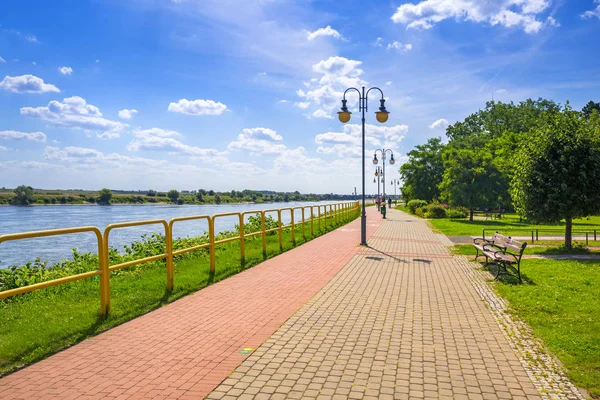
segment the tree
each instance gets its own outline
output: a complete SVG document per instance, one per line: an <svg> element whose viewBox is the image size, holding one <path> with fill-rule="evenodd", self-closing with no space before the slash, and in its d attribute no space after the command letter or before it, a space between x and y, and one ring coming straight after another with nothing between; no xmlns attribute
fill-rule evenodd
<svg viewBox="0 0 600 400"><path fill-rule="evenodd" d="M215 194L214 190L209 190L208 195L210 196L214 196Z"/></svg>
<svg viewBox="0 0 600 400"><path fill-rule="evenodd" d="M13 205L29 205L35 202L34 196L33 194L33 190L31 186L21 185L14 190L15 196L13 199Z"/></svg>
<svg viewBox="0 0 600 400"><path fill-rule="evenodd" d="M99 191L98 196L97 203L99 204L106 205L110 204L113 195L111 190L107 188L104 188Z"/></svg>
<svg viewBox="0 0 600 400"><path fill-rule="evenodd" d="M557 222L564 219L566 224L565 231L565 248L572 249L572 219L596 214L600 212L600 118L597 114L588 119L571 109L568 105L563 112L557 113L542 126L533 130L522 149L517 155L515 161L515 172L511 185L511 191L515 206L520 215L525 216L536 222Z"/></svg>
<svg viewBox="0 0 600 400"><path fill-rule="evenodd" d="M215 204L220 204L221 202L221 197L218 193L216 196L215 194L214 200Z"/></svg>
<svg viewBox="0 0 600 400"><path fill-rule="evenodd" d="M178 191L173 189L174 190L170 190L167 194L168 199L169 198L172 203L177 203L178 197L179 199L180 194Z"/></svg>
<svg viewBox="0 0 600 400"><path fill-rule="evenodd" d="M600 102L598 103L592 102L594 101L590 101L583 107L582 111L583 115L587 118L591 116L594 111L596 111L600 113Z"/></svg>
<svg viewBox="0 0 600 400"><path fill-rule="evenodd" d="M148 190L147 195L147 196L151 197L155 197L157 193L155 192L157 191L152 190Z"/></svg>
<svg viewBox="0 0 600 400"><path fill-rule="evenodd" d="M406 200L420 199L428 202L438 198L440 193L438 187L441 182L444 169L442 156L442 152L444 148L440 138L430 138L426 144L417 146L415 149L407 153L409 158L407 163L403 164L399 170L403 180L402 192Z"/></svg>
<svg viewBox="0 0 600 400"><path fill-rule="evenodd" d="M441 198L453 206L461 206L470 210L470 219L472 222L474 210L480 208L505 208L510 200L508 193L508 181L494 165L493 155L485 149L456 149L450 146L444 153L444 170L442 183L440 184Z"/></svg>
<svg viewBox="0 0 600 400"><path fill-rule="evenodd" d="M197 200L200 202L204 202L202 190L199 190L196 195Z"/></svg>

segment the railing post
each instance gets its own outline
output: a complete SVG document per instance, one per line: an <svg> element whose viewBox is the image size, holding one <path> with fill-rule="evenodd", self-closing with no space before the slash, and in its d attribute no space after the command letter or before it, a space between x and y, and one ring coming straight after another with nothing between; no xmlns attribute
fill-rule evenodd
<svg viewBox="0 0 600 400"><path fill-rule="evenodd" d="M279 246L281 252L283 250L282 241L282 224L281 213L281 209L279 209L277 210L278 222L278 230Z"/></svg>
<svg viewBox="0 0 600 400"><path fill-rule="evenodd" d="M244 266L245 264L245 248L244 227L244 220L243 213L239 213L238 215L239 219L240 241L240 257L241 265Z"/></svg>
<svg viewBox="0 0 600 400"><path fill-rule="evenodd" d="M597 239L596 230L593 231L594 235L594 241L598 240Z"/></svg>
<svg viewBox="0 0 600 400"><path fill-rule="evenodd" d="M311 227L311 237L314 238L314 206L310 206L311 216L310 215Z"/></svg>
<svg viewBox="0 0 600 400"><path fill-rule="evenodd" d="M589 244L589 241L588 234L589 236L588 232L585 233L586 237L586 246L590 245Z"/></svg>
<svg viewBox="0 0 600 400"><path fill-rule="evenodd" d="M539 241L539 231L540 230L536 229L536 241Z"/></svg>
<svg viewBox="0 0 600 400"><path fill-rule="evenodd" d="M214 215L213 217L208 219L209 229L209 233L210 255L210 271L213 275L214 274L216 267L215 235L214 222Z"/></svg>
<svg viewBox="0 0 600 400"><path fill-rule="evenodd" d="M321 230L321 212L320 207L321 207L319 204L318 209L318 231L320 234Z"/></svg>
<svg viewBox="0 0 600 400"><path fill-rule="evenodd" d="M303 207L301 208L302 220L302 234L304 241L306 237L305 234L305 207Z"/></svg>
<svg viewBox="0 0 600 400"><path fill-rule="evenodd" d="M534 232L532 229L531 233L532 243L534 243L535 242L534 237Z"/></svg>
<svg viewBox="0 0 600 400"><path fill-rule="evenodd" d="M100 297L101 303L100 314L101 318L107 317L110 311L110 281L109 260L108 241L108 237L105 232L104 238L100 237L98 238L99 244L99 266L101 270L100 281Z"/></svg>
<svg viewBox="0 0 600 400"><path fill-rule="evenodd" d="M267 254L267 244L266 237L265 218L265 212L261 210L261 216L262 236L263 257L266 258Z"/></svg>
<svg viewBox="0 0 600 400"><path fill-rule="evenodd" d="M295 221L294 214L294 210L293 208L290 210L291 214L291 230L292 242L294 247L296 246L295 233Z"/></svg>
<svg viewBox="0 0 600 400"><path fill-rule="evenodd" d="M173 253L173 241L172 228L173 224L169 223L166 235L166 257L167 279L167 291L170 292L174 289Z"/></svg>

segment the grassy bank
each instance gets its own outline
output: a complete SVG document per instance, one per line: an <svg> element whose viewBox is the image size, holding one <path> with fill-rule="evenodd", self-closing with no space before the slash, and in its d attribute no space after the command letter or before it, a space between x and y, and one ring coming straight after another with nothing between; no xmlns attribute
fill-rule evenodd
<svg viewBox="0 0 600 400"><path fill-rule="evenodd" d="M431 225L443 233L448 236L474 236L481 237L483 229L497 230L502 233L514 233L525 236L530 235L532 230L539 230L541 236L544 229L557 230L562 229L564 233L565 222L554 224L532 224L525 221L521 223L517 214L505 214L502 219L488 220L478 220L470 221L467 219L430 219ZM584 230L589 230L600 227L600 215L587 218L573 220L573 231Z"/></svg>
<svg viewBox="0 0 600 400"><path fill-rule="evenodd" d="M174 290L169 293L165 290L166 282L166 267L163 260L129 268L111 273L111 314L104 321L98 317L99 303L99 283L97 279L88 279L38 291L0 301L0 375L41 359L79 341L122 323L251 267L263 261L261 235L245 239L246 261L242 267L240 260L239 241L218 245L216 249L216 273L210 274L208 249L203 249L174 258L175 279ZM135 257L159 254L164 250L159 240L146 240L130 246L129 253L119 257ZM296 225L296 246L334 229L345 222L325 228L322 220L320 233L317 222L312 223L315 235L311 235L310 223L305 224L306 237L302 236L301 224ZM267 236L267 259L280 254L278 235L275 231ZM293 248L290 229L284 229L283 234L283 252ZM200 243L204 238L190 238L174 244L174 248ZM96 268L93 255L84 255L86 266L81 266L82 270ZM111 254L111 265L128 258L117 260L118 254L114 250ZM350 220L359 216L356 211Z"/></svg>
<svg viewBox="0 0 600 400"><path fill-rule="evenodd" d="M521 262L526 284L515 284L512 280L499 281L496 286L499 293L509 301L513 312L533 328L535 335L542 339L544 343L559 359L566 368L570 379L578 386L586 389L594 398L600 398L600 263L588 261L574 261L530 259Z"/></svg>

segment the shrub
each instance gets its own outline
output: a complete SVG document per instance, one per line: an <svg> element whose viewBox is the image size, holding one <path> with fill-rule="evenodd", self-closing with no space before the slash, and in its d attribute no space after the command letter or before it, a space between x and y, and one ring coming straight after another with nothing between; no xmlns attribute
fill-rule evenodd
<svg viewBox="0 0 600 400"><path fill-rule="evenodd" d="M425 214L427 211L426 207L420 207L415 210L414 214L422 218L425 218Z"/></svg>
<svg viewBox="0 0 600 400"><path fill-rule="evenodd" d="M416 214L417 209L424 207L427 205L427 202L423 200L412 200L408 202L407 207L409 208L409 212L413 214Z"/></svg>
<svg viewBox="0 0 600 400"><path fill-rule="evenodd" d="M468 216L468 212L466 209L460 208L454 208L446 211L446 214L447 218L454 219L466 218Z"/></svg>
<svg viewBox="0 0 600 400"><path fill-rule="evenodd" d="M446 217L446 209L440 205L438 204L432 204L423 208L425 209L424 216L426 218L433 218L437 219Z"/></svg>

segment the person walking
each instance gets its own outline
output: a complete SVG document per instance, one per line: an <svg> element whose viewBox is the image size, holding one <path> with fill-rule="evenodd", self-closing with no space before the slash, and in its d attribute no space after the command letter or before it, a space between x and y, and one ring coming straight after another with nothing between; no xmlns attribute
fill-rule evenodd
<svg viewBox="0 0 600 400"><path fill-rule="evenodd" d="M391 209L392 205L392 199L390 196L388 199L388 208Z"/></svg>
<svg viewBox="0 0 600 400"><path fill-rule="evenodd" d="M377 210L380 211L381 199L379 196L377 196L375 202L376 202Z"/></svg>

